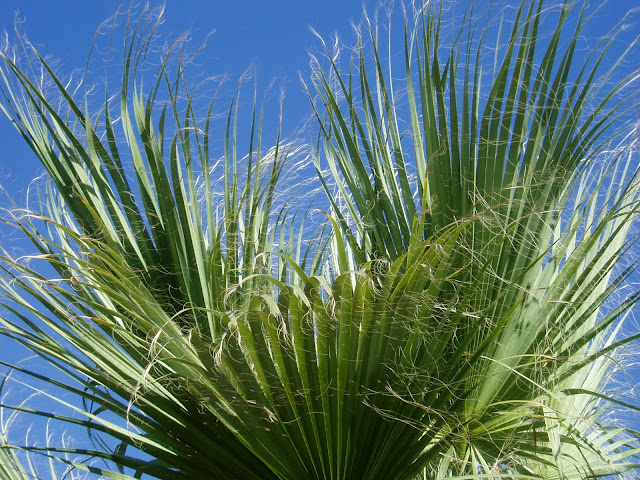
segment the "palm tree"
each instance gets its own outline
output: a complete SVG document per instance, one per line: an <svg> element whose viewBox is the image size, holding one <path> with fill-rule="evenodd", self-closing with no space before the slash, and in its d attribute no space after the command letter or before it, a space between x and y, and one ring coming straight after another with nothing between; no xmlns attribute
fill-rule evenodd
<svg viewBox="0 0 640 480"><path fill-rule="evenodd" d="M213 101L204 114L185 74L186 63L179 44L165 57L151 86L142 80L156 25L151 17L132 28L124 43L122 84L117 98L106 93L101 109L92 112L91 101L78 100L34 48L29 66L3 53L2 107L45 166L49 176L36 210L20 211L5 220L26 235L39 252L25 261L3 251L1 331L59 371L48 377L20 364L2 363L63 411L5 403L2 408L87 429L94 446L83 449L56 445L15 445L0 437L0 465L27 479L13 448L41 454L75 469L111 478L340 479L526 478L575 479L623 476L637 466L637 433L616 424L608 408L637 409L611 382L621 360L621 348L640 338L640 333L625 334L623 321L638 300L637 292L619 300L618 292L635 268L619 266L634 244L628 233L639 207L634 137L619 127L630 109L637 72L619 79L617 65L606 69L612 39L604 39L582 64L576 54L589 19L582 1L550 6L543 0L524 0L509 21L479 29L471 8L450 39L442 3L431 2L406 14L404 75L391 75L392 60L384 61L377 24L366 19L347 69L328 47L326 63L319 59L308 92L317 118L318 140L310 150L327 200L327 228L314 235L305 234L283 175L300 152L278 136L270 149L263 146L261 109L254 101L246 150L239 151L239 100L232 101L220 143L212 137Z"/></svg>

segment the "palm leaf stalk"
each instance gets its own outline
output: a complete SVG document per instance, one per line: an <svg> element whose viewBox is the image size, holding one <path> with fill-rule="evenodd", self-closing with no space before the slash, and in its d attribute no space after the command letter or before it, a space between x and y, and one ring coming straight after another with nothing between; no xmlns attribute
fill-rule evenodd
<svg viewBox="0 0 640 480"><path fill-rule="evenodd" d="M95 448L74 451L105 462L71 461L66 446L17 446L58 459L81 471L112 478L256 478L303 479L526 478L565 479L620 475L637 467L638 434L615 424L605 410L611 405L634 411L633 401L607 390L621 348L640 337L620 333L638 294L609 305L636 265L619 269L620 259L634 247L628 233L637 214L639 186L633 136L623 136L616 128L630 106L626 95L638 74L615 81L615 68L604 69L610 44L604 43L582 64L576 64L576 51L587 24L586 11L577 1L549 10L544 0L523 1L511 23L492 72L486 73L490 26L478 39L471 11L449 45L444 45L443 9L434 1L406 18L404 78L395 80L379 49L377 27L368 21L347 74L329 50L329 69L316 68L312 101L321 133L313 157L330 205L330 236L318 235L304 248L305 236L277 204L289 147L278 139L274 148L262 148L261 117L254 108L246 157L237 153L238 100L230 107L223 139L220 182L210 162L212 105L202 122L181 63L173 79L169 54L150 89L142 89L142 73L154 27L135 29L125 43L119 105L106 100L98 117L80 105L39 54L35 60L53 86L53 97L7 54L2 71L3 110L40 158L51 179L38 210L6 219L26 235L41 252L26 263L4 252L2 332L59 369L62 379L46 377L21 365L2 364L46 387L33 387L73 413L66 414L6 403L3 408L89 429ZM79 399L76 404L55 396L49 388ZM406 106L399 103L397 91L406 91ZM204 201L199 193L198 175L203 179ZM67 106L61 114L52 97Z"/></svg>

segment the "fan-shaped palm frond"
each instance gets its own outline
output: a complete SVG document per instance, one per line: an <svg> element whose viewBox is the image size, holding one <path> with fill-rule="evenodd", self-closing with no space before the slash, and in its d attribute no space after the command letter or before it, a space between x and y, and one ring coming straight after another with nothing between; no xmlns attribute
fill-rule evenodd
<svg viewBox="0 0 640 480"><path fill-rule="evenodd" d="M620 259L634 246L628 235L639 206L634 139L618 131L637 74L617 80L614 67L607 71L607 40L582 64L575 59L587 12L568 3L553 9L537 0L523 2L514 15L505 42L498 36L492 72L485 54L492 26L478 36L472 11L446 46L443 10L433 1L406 18L404 77L393 79L379 49L377 26L369 21L346 74L330 50L329 69L316 68L311 98L321 129L314 160L331 207L328 217L331 233L307 239L296 220L288 220L281 179L293 147L277 139L273 148L262 147L261 116L254 105L246 156L238 152L238 99L230 107L220 146L211 135L213 105L201 121L178 49L165 58L151 87L143 88L145 62L155 25L142 23L125 41L122 83L117 101L106 99L98 116L75 99L46 61L34 51L36 65L51 84L39 84L7 53L2 71L3 108L51 175L39 211L24 212L6 220L28 237L40 252L25 261L3 252L2 332L58 368L61 378L45 376L23 365L4 365L33 382L38 393L61 405L63 412L7 403L4 408L89 429L94 447L70 451L104 462L71 461L65 446L27 447L87 472L112 478L365 479L458 478L595 478L633 470L639 452L636 432L615 426L605 410L609 404L633 410L632 402L606 390L621 347L640 337L621 335L622 321L637 301L637 293L610 304L635 267L620 268ZM216 148L222 153L220 163L210 161Z"/></svg>

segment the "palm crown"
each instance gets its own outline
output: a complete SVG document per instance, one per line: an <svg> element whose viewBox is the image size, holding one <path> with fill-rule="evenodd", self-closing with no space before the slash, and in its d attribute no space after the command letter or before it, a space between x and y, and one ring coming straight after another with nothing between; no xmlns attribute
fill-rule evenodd
<svg viewBox="0 0 640 480"><path fill-rule="evenodd" d="M605 389L620 349L640 335L621 336L621 322L636 302L636 294L607 307L634 268L618 269L622 255L633 246L628 233L638 208L638 180L633 164L633 140L617 128L630 107L636 73L622 79L604 66L611 43L606 39L580 64L575 55L587 21L585 8L570 2L552 8L543 0L523 1L510 22L500 23L499 50L489 65L485 52L492 26L480 31L471 10L448 42L441 4L430 3L406 15L404 73L398 81L381 51L377 24L366 19L347 69L327 46L327 67L318 61L308 88L319 135L310 152L327 200L327 228L308 236L290 211L281 177L299 150L278 137L273 147L263 147L261 108L254 106L247 149L239 151L237 102L229 109L219 162L213 162L212 103L203 119L181 63L174 78L170 64L183 56L170 52L151 86L143 87L142 73L156 24L139 22L125 41L120 98L106 100L97 115L75 98L42 57L31 50L50 86L41 85L10 54L3 54L3 109L46 167L50 180L40 199L41 210L18 213L9 221L30 239L49 270L4 255L2 332L62 371L63 380L45 377L20 365L7 365L17 373L45 383L41 396L60 389L79 401L63 404L81 417L8 404L3 407L88 428L95 448L25 447L82 470L112 478L364 479L463 478L588 478L621 474L635 467L636 434L611 423L605 407L636 408ZM26 478L31 467L23 464L2 437L1 464L7 478ZM82 454L105 462L79 462L68 454Z"/></svg>

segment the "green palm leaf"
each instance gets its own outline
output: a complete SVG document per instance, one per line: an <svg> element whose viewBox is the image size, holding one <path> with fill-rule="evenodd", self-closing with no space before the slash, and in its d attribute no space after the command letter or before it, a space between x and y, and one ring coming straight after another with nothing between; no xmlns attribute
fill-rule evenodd
<svg viewBox="0 0 640 480"><path fill-rule="evenodd" d="M3 251L1 332L58 368L62 379L47 377L21 365L5 365L32 382L34 390L63 407L63 413L7 403L5 409L88 429L95 445L92 449L22 446L82 471L111 478L368 479L458 478L596 478L634 470L639 452L637 432L617 426L606 413L608 405L637 410L629 399L607 390L622 347L640 338L620 333L639 295L613 301L636 265L620 270L620 259L634 247L629 232L639 208L633 139L616 130L628 109L636 74L614 82L616 67L604 68L611 43L604 43L580 65L575 58L587 24L586 10L568 2L554 9L539 0L522 2L509 23L501 24L495 58L485 57L491 26L477 36L472 10L446 46L443 10L434 1L406 17L404 76L396 80L380 51L376 24L368 22L346 74L330 51L329 69L316 68L311 99L320 127L318 146L312 150L320 184L329 199L328 230L308 239L286 201L288 184L281 179L296 148L277 139L273 148L262 147L262 115L254 101L245 156L239 152L239 98L231 102L219 147L212 138L213 102L202 121L178 49L164 60L150 88L143 88L143 71L155 21L140 24L125 41L123 78L117 103L106 99L98 116L75 99L41 56L33 54L55 93L48 92L8 55L3 55L2 108L40 158L50 176L39 210L5 219L29 238L40 253L24 262ZM3 439L0 466L19 465ZM216 148L222 153L217 167L210 161ZM80 454L92 461L69 460L68 453ZM176 79L170 75L172 61L178 61Z"/></svg>

